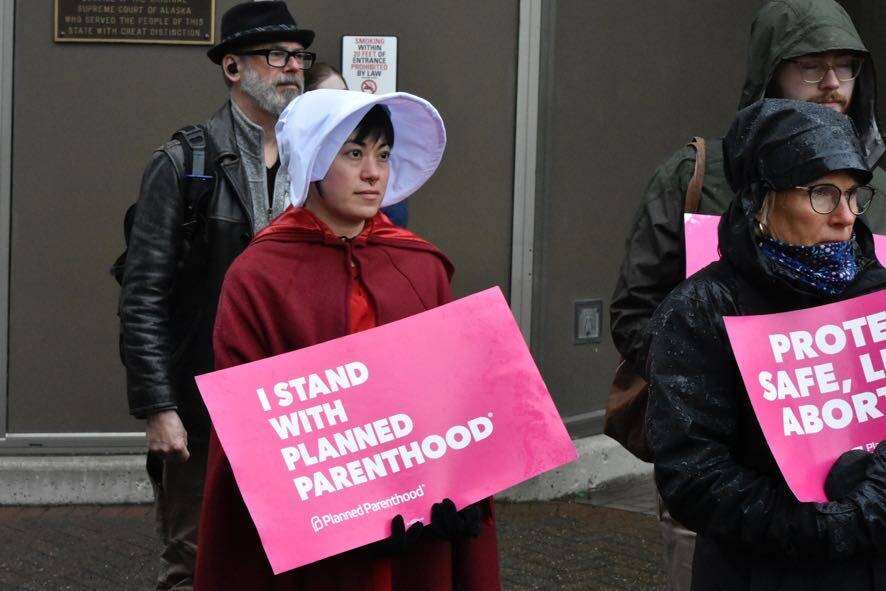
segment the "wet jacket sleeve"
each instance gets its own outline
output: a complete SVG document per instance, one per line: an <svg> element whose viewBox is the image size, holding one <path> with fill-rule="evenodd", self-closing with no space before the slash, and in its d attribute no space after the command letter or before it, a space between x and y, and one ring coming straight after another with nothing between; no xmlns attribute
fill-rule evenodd
<svg viewBox="0 0 886 591"><path fill-rule="evenodd" d="M122 330L122 348L127 370L127 390L131 415L142 417L164 410L176 408L178 403L171 373L174 341L171 331L171 300L181 239L184 208L181 196L180 177L168 152L163 149L154 153L143 175L138 202L129 241L126 266L121 288L119 307Z"/></svg>
<svg viewBox="0 0 886 591"><path fill-rule="evenodd" d="M645 333L653 312L672 289L685 278L685 254L683 244L683 218L686 185L694 167L694 151L685 147L657 170L647 186L644 201L635 215L630 233L626 241L624 254L610 308L612 337L619 354L642 376L645 372Z"/></svg>
<svg viewBox="0 0 886 591"><path fill-rule="evenodd" d="M727 315L735 311L714 311L706 301L687 296L683 287L668 298L655 314L650 327L651 341L648 362L650 394L647 416L647 432L655 457L655 479L667 507L677 520L703 536L739 544L754 552L784 555L819 555L837 558L886 549L881 541L886 525L886 489L871 493L858 502L836 503L800 503L781 480L742 465L742 421L754 420L719 312Z"/></svg>

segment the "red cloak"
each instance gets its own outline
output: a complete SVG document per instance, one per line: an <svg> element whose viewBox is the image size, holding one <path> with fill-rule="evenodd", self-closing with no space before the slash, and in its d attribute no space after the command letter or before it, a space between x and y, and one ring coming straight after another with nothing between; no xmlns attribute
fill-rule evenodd
<svg viewBox="0 0 886 591"><path fill-rule="evenodd" d="M381 213L368 222L360 235L349 241L342 240L305 208L293 208L260 233L228 271L220 299L214 334L216 369L222 369L320 343L376 324L383 324L421 312L450 301L451 262L435 247L407 230L396 227ZM213 430L211 438L199 534L195 591L249 590L324 591L366 590L379 591L491 591L500 589L496 530L493 516L488 517L478 538L451 543L437 539L428 531L401 556L381 557L364 546L274 577L225 455Z"/></svg>

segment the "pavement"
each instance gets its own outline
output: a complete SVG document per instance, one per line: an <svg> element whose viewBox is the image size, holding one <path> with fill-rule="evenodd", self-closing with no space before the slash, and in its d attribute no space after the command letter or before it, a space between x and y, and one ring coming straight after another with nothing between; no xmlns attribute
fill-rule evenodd
<svg viewBox="0 0 886 591"><path fill-rule="evenodd" d="M496 503L504 591L555 590L600 590L667 591L661 557L662 545L655 515L655 492L651 481L647 478L623 483L562 500L518 503ZM33 507L17 506L0 507L0 591L120 591L153 589L159 543L153 531L151 506L145 505L73 505Z"/></svg>

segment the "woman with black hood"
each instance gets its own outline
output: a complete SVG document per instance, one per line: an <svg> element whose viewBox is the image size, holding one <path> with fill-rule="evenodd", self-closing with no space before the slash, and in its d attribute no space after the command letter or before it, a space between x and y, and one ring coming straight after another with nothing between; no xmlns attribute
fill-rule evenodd
<svg viewBox="0 0 886 591"><path fill-rule="evenodd" d="M736 197L718 227L721 258L677 287L657 310L650 325L648 435L655 457L655 474L660 493L674 518L698 533L693 566L692 590L886 590L886 444L871 454L846 453L834 464L826 484L831 503L798 502L784 481L756 419L729 343L722 317L784 312L826 304L886 288L886 271L876 260L871 232L858 216L876 196L866 185L872 178L850 119L813 103L767 98L740 111L724 141L727 177Z"/></svg>

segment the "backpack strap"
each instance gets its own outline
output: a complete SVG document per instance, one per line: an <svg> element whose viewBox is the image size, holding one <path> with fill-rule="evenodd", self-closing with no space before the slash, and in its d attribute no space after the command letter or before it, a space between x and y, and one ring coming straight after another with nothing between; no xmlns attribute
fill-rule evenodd
<svg viewBox="0 0 886 591"><path fill-rule="evenodd" d="M191 154L191 163L190 172L185 176L190 179L205 180L213 178L204 174L205 170L206 140L205 132L202 127L194 125L189 125L178 130L173 137L178 136L183 145L187 146Z"/></svg>
<svg viewBox="0 0 886 591"><path fill-rule="evenodd" d="M687 144L696 150L696 155L694 171L687 188L685 199L685 213L695 213L698 211L705 174L706 158L706 152L705 141L702 137L696 136Z"/></svg>
<svg viewBox="0 0 886 591"><path fill-rule="evenodd" d="M191 125L180 129L173 134L172 139L179 141L179 147L170 141L160 149L169 157L175 171L185 209L182 227L184 240L182 245L183 251L179 257L179 263L185 259L199 227L203 199L212 189L214 177L206 174L207 145L205 129L201 126ZM137 202L127 209L124 219L124 236L126 247L117 258L109 271L121 285L127 259L132 226L134 222L137 206Z"/></svg>
<svg viewBox="0 0 886 591"><path fill-rule="evenodd" d="M205 170L207 143L205 130L201 126L190 125L180 129L173 134L173 139L178 139L181 143L183 149L185 164L183 195L185 207L185 219L183 225L186 241L191 240L197 228L201 200L211 186L214 179L213 175L207 175ZM190 167L186 164L190 154Z"/></svg>

